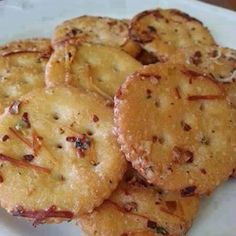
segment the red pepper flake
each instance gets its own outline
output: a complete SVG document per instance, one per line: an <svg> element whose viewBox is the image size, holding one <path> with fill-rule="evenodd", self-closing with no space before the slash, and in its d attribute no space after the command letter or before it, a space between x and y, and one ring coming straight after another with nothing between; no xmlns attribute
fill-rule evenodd
<svg viewBox="0 0 236 236"><path fill-rule="evenodd" d="M189 186L185 188L180 191L182 197L190 197L195 195L195 192L197 188L196 186Z"/></svg>
<svg viewBox="0 0 236 236"><path fill-rule="evenodd" d="M57 211L57 207L53 205L49 209L45 210L31 211L25 210L22 206L18 206L15 210L11 211L11 213L13 216L29 218L30 219L34 219L34 221L33 225L36 226L36 225L44 223L44 221L48 219L49 218L56 218L71 219L75 216L74 215L72 212L68 211Z"/></svg>
<svg viewBox="0 0 236 236"><path fill-rule="evenodd" d="M85 154L84 151L83 151L79 149L76 150L78 155L80 158L84 158Z"/></svg>
<svg viewBox="0 0 236 236"><path fill-rule="evenodd" d="M24 112L22 116L22 120L25 124L25 128L31 128L31 125L29 120L29 116L27 112Z"/></svg>
<svg viewBox="0 0 236 236"><path fill-rule="evenodd" d="M136 202L127 202L129 203L125 203L124 206L125 211L130 212L134 210L135 211L137 211L137 208L138 206Z"/></svg>
<svg viewBox="0 0 236 236"><path fill-rule="evenodd" d="M146 92L146 98L149 99L152 97L152 91L149 89L147 89Z"/></svg>
<svg viewBox="0 0 236 236"><path fill-rule="evenodd" d="M66 141L70 142L74 142L72 143L76 142L77 138L74 136L68 136L67 138L66 136Z"/></svg>
<svg viewBox="0 0 236 236"><path fill-rule="evenodd" d="M190 125L189 125L183 121L181 121L181 126L183 129L183 130L188 132L189 131L192 129Z"/></svg>
<svg viewBox="0 0 236 236"><path fill-rule="evenodd" d="M211 100L224 99L224 96L222 95L190 95L192 96L188 96L188 100L190 101L205 100Z"/></svg>
<svg viewBox="0 0 236 236"><path fill-rule="evenodd" d="M3 183L4 181L3 177L2 176L1 174L0 177L0 183Z"/></svg>
<svg viewBox="0 0 236 236"><path fill-rule="evenodd" d="M181 99L182 98L180 94L179 88L177 86L174 91L175 91L175 96L179 99Z"/></svg>
<svg viewBox="0 0 236 236"><path fill-rule="evenodd" d="M169 211L170 210L172 212L176 211L177 207L177 205L176 201L166 201L165 203Z"/></svg>
<svg viewBox="0 0 236 236"><path fill-rule="evenodd" d="M152 138L152 142L155 143L157 142L158 138L157 136L153 136Z"/></svg>
<svg viewBox="0 0 236 236"><path fill-rule="evenodd" d="M180 164L185 163L192 163L194 159L194 155L193 152L190 151L186 149L175 146L172 151L174 163L175 162Z"/></svg>
<svg viewBox="0 0 236 236"><path fill-rule="evenodd" d="M35 158L34 155L30 154L25 155L23 156L24 160L25 160L29 162L30 162Z"/></svg>
<svg viewBox="0 0 236 236"><path fill-rule="evenodd" d="M19 114L19 111L21 103L18 99L17 101L15 101L10 105L9 109L9 113L13 115L15 114Z"/></svg>
<svg viewBox="0 0 236 236"><path fill-rule="evenodd" d="M157 223L153 221L149 220L147 222L147 227L153 229L155 229L157 227Z"/></svg>
<svg viewBox="0 0 236 236"><path fill-rule="evenodd" d="M0 161L3 161L11 163L11 164L16 166L19 167L24 167L34 169L36 171L44 172L45 173L49 174L51 173L50 169L31 164L24 160L21 160L15 159L9 156L3 155L5 154L0 154Z"/></svg>
<svg viewBox="0 0 236 236"><path fill-rule="evenodd" d="M192 79L196 79L200 77L206 78L211 80L216 83L217 82L213 79L215 78L213 77L209 74L204 73L200 73L196 71L185 69L186 70L182 70L182 73L189 77L190 77L191 81L192 84Z"/></svg>
<svg viewBox="0 0 236 236"><path fill-rule="evenodd" d="M98 116L94 114L93 117L93 122L95 122L95 123L99 121L99 120Z"/></svg>
<svg viewBox="0 0 236 236"><path fill-rule="evenodd" d="M9 127L10 132L17 138L30 148L32 148L32 145L29 140L23 137L18 131L13 128Z"/></svg>
<svg viewBox="0 0 236 236"><path fill-rule="evenodd" d="M4 142L7 141L10 137L8 135L4 135L2 138L3 143Z"/></svg>
<svg viewBox="0 0 236 236"><path fill-rule="evenodd" d="M122 99L121 98L123 94L122 93L122 89L120 86L116 93L115 97L118 99Z"/></svg>

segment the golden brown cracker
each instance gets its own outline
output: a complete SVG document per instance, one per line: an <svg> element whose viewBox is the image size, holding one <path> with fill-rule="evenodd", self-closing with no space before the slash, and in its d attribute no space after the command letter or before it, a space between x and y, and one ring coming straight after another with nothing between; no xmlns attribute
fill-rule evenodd
<svg viewBox="0 0 236 236"><path fill-rule="evenodd" d="M210 193L214 188L227 179L232 172L233 166L236 166L236 138L235 134L236 124L235 120L236 118L235 110L231 107L226 99L224 87L219 83L206 74L202 74L198 71L194 71L184 65L167 63L165 64L147 66L129 77L118 92L115 98L115 123L118 140L127 159L132 162L133 167L139 171L148 181L162 187L167 190L173 190L180 191L183 196L187 196Z"/></svg>
<svg viewBox="0 0 236 236"><path fill-rule="evenodd" d="M169 56L177 52L179 48L196 45L200 46L203 45L215 45L215 41L207 28L198 20L185 13L175 9L156 9L154 10L144 11L136 15L132 20L130 24L130 29L129 33L130 37L133 41L138 42L143 48L152 53L155 54L160 61L164 61L169 58Z"/></svg>
<svg viewBox="0 0 236 236"><path fill-rule="evenodd" d="M35 224L42 223L53 223L71 219L80 215L91 211L110 195L122 177L126 164L112 131L113 123L113 110L106 106L104 99L96 94L87 93L77 88L58 87L51 89L36 89L11 105L0 118L0 171L2 180L0 184L0 205L12 215L32 219Z"/></svg>
<svg viewBox="0 0 236 236"><path fill-rule="evenodd" d="M92 213L80 217L79 222L86 235L91 236L95 235L100 236L139 236L143 236L184 235L190 227L199 207L199 200L197 197L183 198L177 193L165 193L154 187L148 184L134 172L131 174L126 175L122 182L112 196L99 207L95 209Z"/></svg>
<svg viewBox="0 0 236 236"><path fill-rule="evenodd" d="M140 51L140 46L136 43L129 39L128 34L129 20L121 20L107 17L103 17L93 16L84 15L79 17L68 20L64 22L60 25L56 27L53 35L52 42L54 48L63 43L67 41L71 41L79 43L86 42L88 43L105 45L115 47L120 47L130 54L135 57Z"/></svg>
<svg viewBox="0 0 236 236"><path fill-rule="evenodd" d="M141 67L141 64L129 55L117 48L99 45L83 44L84 45L67 44L67 45L57 48L53 54L47 66L46 75L46 84L50 87L62 84L68 84L77 87L81 87L98 93L104 97L112 100L115 93L127 76Z"/></svg>

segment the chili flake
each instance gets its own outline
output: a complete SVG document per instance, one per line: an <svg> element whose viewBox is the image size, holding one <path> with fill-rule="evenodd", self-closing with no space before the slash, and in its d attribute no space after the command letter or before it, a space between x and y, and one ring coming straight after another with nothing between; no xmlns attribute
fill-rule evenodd
<svg viewBox="0 0 236 236"><path fill-rule="evenodd" d="M4 135L2 138L3 143L4 142L8 140L9 138L9 136L8 135Z"/></svg>
<svg viewBox="0 0 236 236"><path fill-rule="evenodd" d="M195 195L195 190L198 188L195 186L189 186L185 188L180 191L181 192L181 196L184 197L190 197Z"/></svg>
<svg viewBox="0 0 236 236"><path fill-rule="evenodd" d="M23 156L24 160L31 162L34 158L34 155L30 154L25 155Z"/></svg>
<svg viewBox="0 0 236 236"><path fill-rule="evenodd" d="M16 114L20 113L19 112L20 107L21 103L21 102L17 100L18 101L14 101L10 106L9 109L9 113L13 115Z"/></svg>

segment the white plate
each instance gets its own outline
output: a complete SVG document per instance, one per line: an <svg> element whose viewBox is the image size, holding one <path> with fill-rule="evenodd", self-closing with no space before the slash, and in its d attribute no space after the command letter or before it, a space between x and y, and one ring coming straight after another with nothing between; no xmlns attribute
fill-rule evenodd
<svg viewBox="0 0 236 236"><path fill-rule="evenodd" d="M111 16L120 18L129 17L142 10L155 7L174 8L181 9L200 19L208 26L218 42L225 46L236 48L236 13L234 12L208 5L192 0L142 0L144 1L132 0L53 0L1 0L0 5L0 44L10 40L20 38L50 36L53 29L57 24L68 18L84 14L101 15ZM202 202L200 212L191 231L188 236L236 236L236 181L231 180L222 186L210 197ZM79 228L72 223L67 223L59 225L43 225L33 229L30 223L11 217L2 210L0 210L0 236L61 236L80 236Z"/></svg>

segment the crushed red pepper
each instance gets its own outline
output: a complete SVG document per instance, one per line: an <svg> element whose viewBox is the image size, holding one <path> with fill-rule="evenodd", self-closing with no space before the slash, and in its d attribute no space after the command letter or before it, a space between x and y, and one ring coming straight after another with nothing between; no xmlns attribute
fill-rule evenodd
<svg viewBox="0 0 236 236"><path fill-rule="evenodd" d="M19 111L21 103L18 99L17 101L15 101L10 105L9 109L9 113L13 115L18 114L19 114Z"/></svg>
<svg viewBox="0 0 236 236"><path fill-rule="evenodd" d="M183 129L183 130L188 132L189 131L193 128L185 122L183 121L181 121L181 126Z"/></svg>
<svg viewBox="0 0 236 236"><path fill-rule="evenodd" d="M44 172L45 173L50 174L51 172L51 170L47 168L38 166L36 165L31 164L24 160L20 160L12 158L13 157L7 156L5 155L0 153L0 161L3 161L11 163L11 164L16 166L19 167L24 167L34 169L36 171Z"/></svg>
<svg viewBox="0 0 236 236"><path fill-rule="evenodd" d="M25 126L25 128L31 128L31 125L29 120L29 116L27 112L24 112L22 116L22 121L24 122Z"/></svg>
<svg viewBox="0 0 236 236"><path fill-rule="evenodd" d="M224 96L222 95L191 95L193 96L188 96L188 100L190 101L203 100L213 100L220 99L224 99Z"/></svg>
<svg viewBox="0 0 236 236"><path fill-rule="evenodd" d="M180 94L179 88L177 86L174 90L175 92L175 96L179 99L181 99L182 98Z"/></svg>
<svg viewBox="0 0 236 236"><path fill-rule="evenodd" d="M7 141L10 137L8 135L4 135L2 138L3 143L4 142Z"/></svg>
<svg viewBox="0 0 236 236"><path fill-rule="evenodd" d="M0 183L3 183L4 181L3 177L0 173Z"/></svg>
<svg viewBox="0 0 236 236"><path fill-rule="evenodd" d="M45 210L31 211L33 210L26 210L21 206L19 206L10 213L14 216L27 218L31 219L34 219L34 221L33 225L36 226L36 225L44 223L44 221L50 218L56 218L71 219L74 217L74 213L69 211L58 211L56 206L52 205L49 209Z"/></svg>
<svg viewBox="0 0 236 236"><path fill-rule="evenodd" d="M136 202L128 202L124 204L124 207L125 211L130 212L134 210L135 211L137 211L137 208L138 206Z"/></svg>
<svg viewBox="0 0 236 236"><path fill-rule="evenodd" d="M99 120L98 116L94 114L93 117L93 122L95 122L95 123L99 121Z"/></svg>
<svg viewBox="0 0 236 236"><path fill-rule="evenodd" d="M27 154L23 156L24 160L31 162L35 157L33 157L35 156L31 154Z"/></svg>
<svg viewBox="0 0 236 236"><path fill-rule="evenodd" d="M172 212L176 211L177 207L177 205L176 201L166 201L165 203L169 211L170 210Z"/></svg>
<svg viewBox="0 0 236 236"><path fill-rule="evenodd" d="M185 188L180 191L182 197L190 197L195 195L195 192L197 188L196 186L189 186Z"/></svg>
<svg viewBox="0 0 236 236"><path fill-rule="evenodd" d="M187 163L192 163L194 159L194 153L186 149L175 146L174 147L172 151L173 159L173 161L180 164Z"/></svg>

